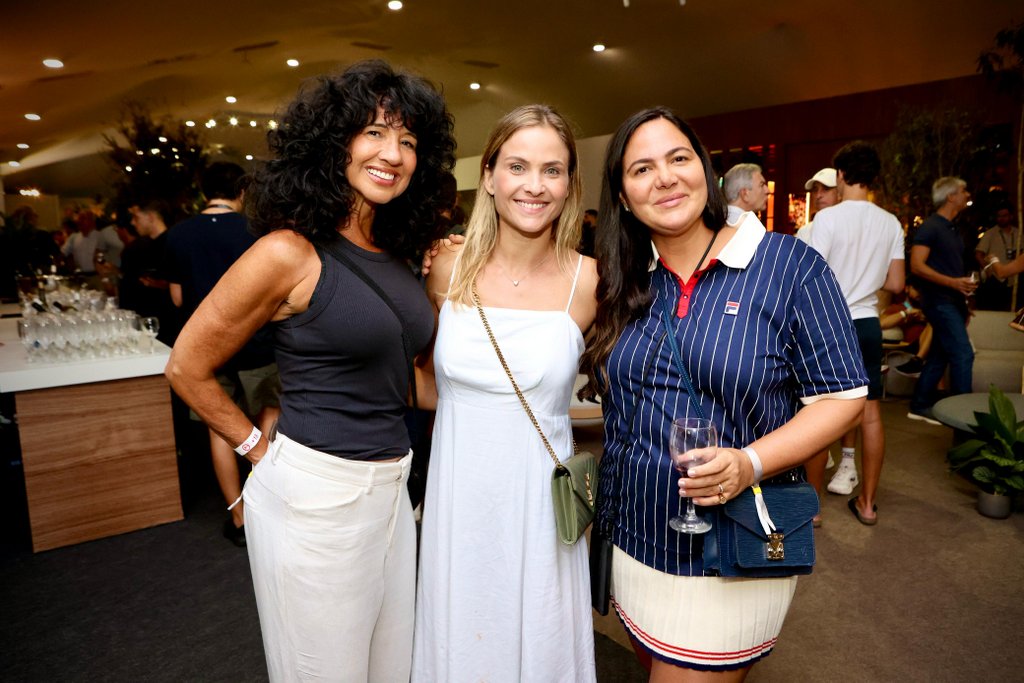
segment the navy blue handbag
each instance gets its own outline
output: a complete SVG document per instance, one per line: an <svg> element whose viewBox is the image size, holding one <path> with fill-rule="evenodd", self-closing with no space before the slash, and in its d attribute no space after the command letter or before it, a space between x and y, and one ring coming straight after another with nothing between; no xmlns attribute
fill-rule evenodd
<svg viewBox="0 0 1024 683"><path fill-rule="evenodd" d="M753 491L749 488L721 507L711 530L705 534L703 552L705 573L728 577L769 578L811 573L815 562L814 536L812 519L819 511L818 497L810 483L777 483L763 482L761 486L766 505L776 526L775 531L765 535L758 518Z"/></svg>

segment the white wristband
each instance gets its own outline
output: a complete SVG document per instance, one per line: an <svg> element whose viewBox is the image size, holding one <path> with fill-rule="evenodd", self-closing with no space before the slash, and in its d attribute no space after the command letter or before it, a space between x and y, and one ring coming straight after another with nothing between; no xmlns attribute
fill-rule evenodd
<svg viewBox="0 0 1024 683"><path fill-rule="evenodd" d="M241 456L246 456L256 445L259 441L262 435L261 431L256 427L254 426L248 438L240 445L234 448L234 451Z"/></svg>
<svg viewBox="0 0 1024 683"><path fill-rule="evenodd" d="M756 484L761 481L763 474L763 467L760 459L756 451L752 447L748 446L741 449L749 458L753 469L754 479L754 483Z"/></svg>

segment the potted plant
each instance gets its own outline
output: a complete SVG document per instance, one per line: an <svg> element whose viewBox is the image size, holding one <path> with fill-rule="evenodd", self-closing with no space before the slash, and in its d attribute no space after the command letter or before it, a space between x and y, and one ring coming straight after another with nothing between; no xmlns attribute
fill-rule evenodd
<svg viewBox="0 0 1024 683"><path fill-rule="evenodd" d="M947 458L952 470L959 472L980 487L978 505L979 513L996 518L1007 518L1011 513L1014 496L1024 490L1024 421L1018 422L1014 406L994 384L989 391L989 413L975 411L976 425L971 428L976 436L949 450Z"/></svg>

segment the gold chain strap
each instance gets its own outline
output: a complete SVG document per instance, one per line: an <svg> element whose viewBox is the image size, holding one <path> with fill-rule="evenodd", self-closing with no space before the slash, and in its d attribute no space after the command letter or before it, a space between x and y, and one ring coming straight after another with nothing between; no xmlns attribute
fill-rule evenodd
<svg viewBox="0 0 1024 683"><path fill-rule="evenodd" d="M514 378L506 361L497 343L494 335L482 308L475 284L473 281L471 292L475 306L490 340L501 364L513 387L517 396L522 404L533 425L539 434L557 469L564 469L548 440L542 430L536 418ZM574 452L576 450L575 441L573 441Z"/></svg>

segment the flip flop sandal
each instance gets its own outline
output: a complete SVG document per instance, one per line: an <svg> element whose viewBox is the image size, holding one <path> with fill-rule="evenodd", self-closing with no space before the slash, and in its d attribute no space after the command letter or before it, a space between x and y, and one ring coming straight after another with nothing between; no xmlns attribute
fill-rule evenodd
<svg viewBox="0 0 1024 683"><path fill-rule="evenodd" d="M860 512L857 506L857 497L854 497L848 500L848 507L852 513L861 524L869 526L877 525L877 517L869 519L863 516ZM872 511L877 513L877 505L872 505Z"/></svg>

